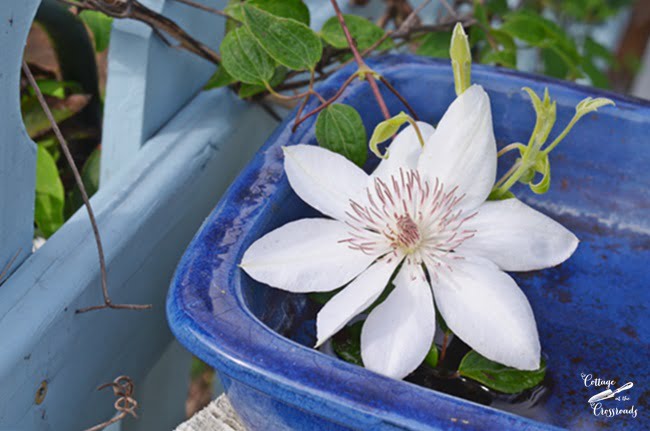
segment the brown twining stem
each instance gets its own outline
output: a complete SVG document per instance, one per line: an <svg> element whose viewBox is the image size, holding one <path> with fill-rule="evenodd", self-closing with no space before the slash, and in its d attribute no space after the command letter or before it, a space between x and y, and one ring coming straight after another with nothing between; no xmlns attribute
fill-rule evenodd
<svg viewBox="0 0 650 431"><path fill-rule="evenodd" d="M419 24L418 15L430 2L432 0L425 0L415 9L411 11L411 12L395 32L397 34L403 34L409 31L418 24Z"/></svg>
<svg viewBox="0 0 650 431"><path fill-rule="evenodd" d="M452 19L442 20L436 24L426 25L421 25L413 27L403 34L398 34L395 32L393 36L395 38L409 39L414 35L418 35L422 33L433 33L441 31L451 30L457 23L461 23L465 29L479 23L471 14L457 19Z"/></svg>
<svg viewBox="0 0 650 431"><path fill-rule="evenodd" d="M101 276L101 282L104 304L81 309L76 311L78 313L106 308L117 309L143 310L151 308L152 305L113 304L108 294L107 275L103 246L93 209L90 203L88 195L67 143L61 132L45 99L33 75L26 62L23 60L22 67L23 71L30 85L33 89L41 106L49 121L66 159L74 176L75 182L79 189L89 217L95 240L98 253Z"/></svg>
<svg viewBox="0 0 650 431"><path fill-rule="evenodd" d="M309 88L313 91L313 92L319 99L323 104L327 103L327 101L322 98L319 93L318 93L313 90L315 75L313 71L310 74ZM300 118L303 111L310 98L311 94L308 94L303 100L297 112L296 118L296 122ZM294 126L294 130L295 132L295 128Z"/></svg>
<svg viewBox="0 0 650 431"><path fill-rule="evenodd" d="M221 57L213 50L201 42L191 36L182 28L172 20L162 15L157 13L143 5L136 0L57 0L63 3L83 9L96 10L115 18L124 19L128 18L143 22L157 31L161 31L169 35L180 43L179 47L195 54L217 65L221 63ZM186 4L195 3L190 0L184 0Z"/></svg>
<svg viewBox="0 0 650 431"><path fill-rule="evenodd" d="M408 0L386 0L387 5L384 13L377 23L377 24L383 28L392 20L397 27L404 22L405 18L412 15L413 8Z"/></svg>
<svg viewBox="0 0 650 431"><path fill-rule="evenodd" d="M349 46L360 70L365 72L363 72L373 92L379 106L386 120L390 118L390 113L382 96L374 76L374 72L368 68L360 54L346 24L341 10L336 0L330 0L343 31Z"/></svg>
<svg viewBox="0 0 650 431"><path fill-rule="evenodd" d="M22 250L23 249L18 249L18 250L0 273L0 283L1 285L4 280L4 278L9 271L20 254Z"/></svg>
<svg viewBox="0 0 650 431"><path fill-rule="evenodd" d="M388 38L403 38L407 37L416 29L414 17L417 17L418 13L431 1L427 0L411 12L407 18L400 26L397 30L389 30L384 33L382 37L377 40L370 46L360 53L361 57L365 57L374 51ZM319 74L314 83L325 79L355 61L353 57L324 72ZM294 81L286 82L276 87L276 91L291 90L289 89L301 88L310 83L311 79L303 79ZM457 21L444 22L438 26L434 26L430 31L449 30ZM331 65L327 63L322 66L324 67Z"/></svg>
<svg viewBox="0 0 650 431"><path fill-rule="evenodd" d="M344 63L335 69L324 74L320 77L328 76L335 71L345 66L351 61L356 61L358 65L358 71L347 78L336 94L326 101L321 100L322 104L317 107L303 116L301 115L307 102L308 97L304 100L300 107L292 130L295 131L300 124L310 117L319 113L337 100L342 94L345 89L358 77L362 78L367 78L373 92L383 114L386 119L390 118L390 114L376 82L375 78L375 74L364 62L363 57L377 47L387 38L391 35L391 32L386 32L382 38L375 42L372 46L360 53L357 48L346 25L339 7L335 0L331 0L353 55L354 59ZM406 100L385 78L378 76L378 78L404 105L409 111L412 117L417 120L419 119L415 111ZM418 9L413 10L397 31L400 32L406 31L412 25L413 19L428 3L426 0ZM312 73L309 82L310 89L313 93L314 77Z"/></svg>
<svg viewBox="0 0 650 431"><path fill-rule="evenodd" d="M348 86L357 78L361 79L366 78L371 88L383 115L386 119L390 118L390 114L375 80L375 73L365 63L353 40L349 30L345 22L341 11L336 0L330 0L333 6L350 48L358 67L358 71L350 75L334 95L329 99L323 102L316 108L312 110L303 116L300 116L307 102L305 100L299 109L294 125L292 129L293 131L308 118L319 113L337 100ZM310 78L309 84L311 92L314 93L313 88L314 79L312 74Z"/></svg>
<svg viewBox="0 0 650 431"><path fill-rule="evenodd" d="M415 111L404 97L396 90L392 84L382 76L380 76L379 79L400 101L408 110L415 121L419 121L419 117Z"/></svg>
<svg viewBox="0 0 650 431"><path fill-rule="evenodd" d="M177 2L182 3L191 7L211 13L217 15L228 18L233 19L230 15L218 9L207 6L195 1L191 0L176 0Z"/></svg>
<svg viewBox="0 0 650 431"><path fill-rule="evenodd" d="M337 100L342 94L347 87L357 78L357 73L350 75L334 95L316 108L306 114L302 117L297 117L292 130L295 131L300 124L301 124L308 118L319 113Z"/></svg>
<svg viewBox="0 0 650 431"><path fill-rule="evenodd" d="M296 80L281 84L276 87L276 91L282 91L295 89L302 88L305 86L310 84L311 78L306 79ZM344 65L339 65L339 66L321 74L316 78L315 77L314 82L321 81L327 78L340 69Z"/></svg>
<svg viewBox="0 0 650 431"><path fill-rule="evenodd" d="M450 16L457 20L458 19L458 15L457 13L451 5L445 0L439 0L440 2L444 7L447 11Z"/></svg>
<svg viewBox="0 0 650 431"><path fill-rule="evenodd" d="M301 118L302 113L304 109L310 98L309 94L307 97L305 97L300 105L296 115L296 120L292 129L294 133L296 129L299 123L298 123Z"/></svg>
<svg viewBox="0 0 650 431"><path fill-rule="evenodd" d="M137 415L135 411L138 405L137 401L132 396L134 392L135 386L130 377L126 376L119 376L112 382L102 385L97 388L98 391L109 387L112 388L115 396L119 398L114 403L115 410L119 413L109 420L85 430L86 431L99 431L121 420L130 414L133 417L137 419Z"/></svg>

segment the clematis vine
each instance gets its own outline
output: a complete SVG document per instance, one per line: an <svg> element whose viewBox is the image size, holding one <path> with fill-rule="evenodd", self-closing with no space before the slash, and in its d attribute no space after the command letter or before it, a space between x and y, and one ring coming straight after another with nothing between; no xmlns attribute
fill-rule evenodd
<svg viewBox="0 0 650 431"><path fill-rule="evenodd" d="M422 363L433 342L436 329L436 308L455 335L487 359L522 370L534 370L540 366L540 343L533 312L527 298L506 271L529 271L555 266L569 258L578 246L578 239L565 227L514 198L496 201L487 201L496 179L497 155L489 97L481 86L473 85L462 92L451 104L436 128L422 122L407 127L391 142L388 155L370 175L339 154L316 146L297 145L284 148L285 169L290 185L300 198L327 217L304 219L288 223L255 241L245 253L240 266L255 280L289 292L327 292L343 287L317 314L317 346L322 344L374 303L391 282L394 286L387 299L371 310L361 331L361 351L364 367L394 378L406 377Z"/></svg>

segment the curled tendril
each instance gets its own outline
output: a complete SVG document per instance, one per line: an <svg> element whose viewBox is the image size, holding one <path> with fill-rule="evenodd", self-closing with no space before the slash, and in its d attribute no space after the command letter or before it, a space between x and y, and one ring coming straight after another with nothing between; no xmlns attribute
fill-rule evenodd
<svg viewBox="0 0 650 431"><path fill-rule="evenodd" d="M123 375L118 377L114 381L102 385L97 388L98 391L107 388L112 388L115 396L119 398L114 402L114 407L118 414L111 419L107 421L87 429L84 431L99 431L104 429L110 425L119 421L129 415L135 418L138 417L135 410L138 406L137 402L133 397L135 386L130 377Z"/></svg>

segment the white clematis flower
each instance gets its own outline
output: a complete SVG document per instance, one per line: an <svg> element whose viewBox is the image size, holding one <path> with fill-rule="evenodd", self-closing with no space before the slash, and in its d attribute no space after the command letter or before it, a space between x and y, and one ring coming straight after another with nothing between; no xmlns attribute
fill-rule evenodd
<svg viewBox="0 0 650 431"><path fill-rule="evenodd" d="M390 146L390 157L382 161L373 174L368 175L342 156L316 146L298 145L285 148L285 169L292 188L307 203L331 218L304 219L289 223L257 240L245 253L241 266L253 279L293 293L330 291L347 285L322 308L317 317L318 344L323 343L377 300L399 266L394 282L395 288L384 302L372 310L362 328L361 341L362 359L367 368L394 378L404 378L421 364L431 346L435 331L435 303L451 330L481 355L502 364L524 370L538 369L540 362L540 343L532 310L525 296L513 279L502 271L530 271L557 265L571 256L578 244L577 238L560 224L515 199L485 202L495 181L497 159L489 99L482 87L474 85L461 94L450 106L436 129L426 123L418 123L426 143L422 148L411 126L401 132Z"/></svg>

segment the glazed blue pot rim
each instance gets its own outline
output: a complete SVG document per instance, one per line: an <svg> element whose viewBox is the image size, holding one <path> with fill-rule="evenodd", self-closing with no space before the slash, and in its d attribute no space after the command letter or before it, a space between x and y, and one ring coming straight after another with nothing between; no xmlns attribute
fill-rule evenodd
<svg viewBox="0 0 650 431"><path fill-rule="evenodd" d="M283 337L266 326L249 310L241 293L241 272L237 266L245 249L258 235L256 229L246 229L254 226L269 204L257 205L237 228L243 232L229 247L237 253L230 252L209 279L198 269L211 261L212 256L205 256L202 244L209 239L209 232L219 226L229 229L234 220L241 222L233 211L240 213L247 209L242 197L248 193L252 181L269 161L269 153L281 134L291 127L295 111L278 128L229 188L192 241L179 264L170 288L167 303L167 311L171 329L178 340L196 355L225 374L277 397L296 407L296 394L321 405L320 415L331 418L344 417L351 408L389 422L419 426L425 423L438 424L459 412L480 419L482 423L498 425L513 424L526 429L560 429L551 425L535 421L401 381L394 380L328 356ZM554 79L505 69L479 65L473 68L473 78L478 84L494 77L513 77L536 90L544 85L567 88L575 103L586 96L612 98L620 109L633 109L641 106L650 108L649 102ZM368 61L375 70L388 78L402 68L423 66L447 69L450 82L453 75L447 61L439 61L408 55L390 55ZM319 86L319 91L326 96L335 92L341 80L355 70L353 64L334 74ZM314 364L323 374L320 379L291 380L286 370L289 365L294 371L314 372ZM314 116L299 127L291 141L299 142L304 136L313 133ZM186 290L206 292L214 309L208 309L204 301L183 295ZM344 393L338 392L337 383L345 382L352 391ZM347 94L363 83L356 81L346 90ZM221 286L215 286L209 281L217 277ZM400 395L408 393L408 406ZM254 353L263 351L265 355L261 358ZM315 106L315 100L304 112ZM219 292L224 296L214 301ZM519 92L520 88L513 88L513 93Z"/></svg>

